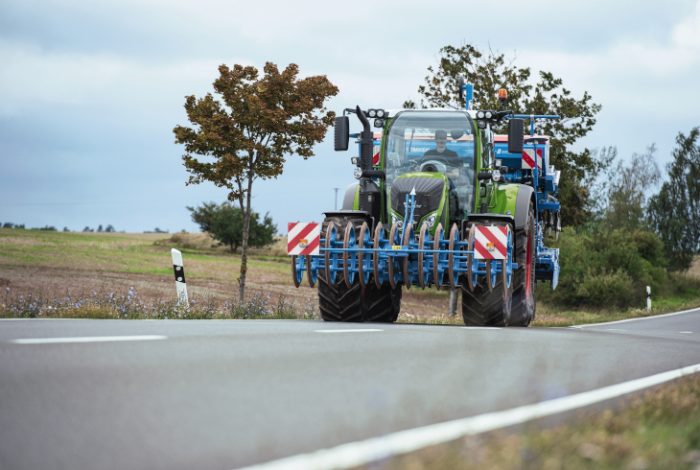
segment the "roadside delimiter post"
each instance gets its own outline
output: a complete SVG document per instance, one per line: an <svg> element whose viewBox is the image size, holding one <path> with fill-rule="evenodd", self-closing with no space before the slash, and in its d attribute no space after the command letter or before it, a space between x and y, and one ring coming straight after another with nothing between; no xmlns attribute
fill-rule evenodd
<svg viewBox="0 0 700 470"><path fill-rule="evenodd" d="M176 249L171 249L172 260L175 279L177 296L177 303L188 308L189 306L186 285L183 261L182 255L180 251Z"/></svg>
<svg viewBox="0 0 700 470"><path fill-rule="evenodd" d="M651 311L652 306L651 303L651 290L650 286L646 286L646 295L647 293L646 302L646 307L647 311Z"/></svg>

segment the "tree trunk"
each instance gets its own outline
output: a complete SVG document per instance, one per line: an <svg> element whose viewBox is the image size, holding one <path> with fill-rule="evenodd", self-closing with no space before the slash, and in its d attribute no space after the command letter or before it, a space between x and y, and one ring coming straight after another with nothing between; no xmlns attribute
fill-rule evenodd
<svg viewBox="0 0 700 470"><path fill-rule="evenodd" d="M245 208L242 208L243 216L243 228L241 248L241 262L239 282L239 301L243 302L245 298L245 285L247 270L247 256L249 235L251 214L251 201L252 177L250 174L247 181L247 190L245 196Z"/></svg>

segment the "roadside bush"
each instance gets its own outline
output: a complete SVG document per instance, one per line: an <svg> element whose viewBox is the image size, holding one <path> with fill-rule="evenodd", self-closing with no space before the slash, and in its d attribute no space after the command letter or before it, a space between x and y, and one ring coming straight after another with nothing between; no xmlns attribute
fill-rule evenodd
<svg viewBox="0 0 700 470"><path fill-rule="evenodd" d="M648 284L655 294L666 293L670 288L663 245L654 233L646 230L608 230L602 227L594 227L578 232L570 228L563 231L559 243L561 269L558 288L552 292L548 285L542 285L538 292L540 299L569 307L639 307L645 304L645 289Z"/></svg>

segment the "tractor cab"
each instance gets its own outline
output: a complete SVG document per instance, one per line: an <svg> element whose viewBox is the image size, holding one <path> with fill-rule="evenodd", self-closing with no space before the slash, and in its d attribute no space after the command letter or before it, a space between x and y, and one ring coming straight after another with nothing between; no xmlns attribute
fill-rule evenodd
<svg viewBox="0 0 700 470"><path fill-rule="evenodd" d="M386 192L390 207L389 214L392 222L401 222L406 212L404 207L406 196L413 191L416 196L414 223L418 226L425 222L432 228L440 221L445 227L455 220L464 218L473 206L475 179L475 135L473 122L466 112L459 111L409 110L398 113L385 133L384 166L386 177Z"/></svg>

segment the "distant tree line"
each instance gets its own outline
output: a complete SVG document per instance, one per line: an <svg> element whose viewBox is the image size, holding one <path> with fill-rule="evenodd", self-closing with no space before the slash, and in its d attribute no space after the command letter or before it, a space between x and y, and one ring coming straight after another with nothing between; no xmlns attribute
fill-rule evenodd
<svg viewBox="0 0 700 470"><path fill-rule="evenodd" d="M83 228L82 232L99 232L112 233L116 231L113 225L109 224L105 227L100 224L96 229L86 226ZM13 229L27 229L25 224L17 224L10 222L6 222L4 223L0 223L0 228ZM32 227L28 230L51 231L59 231L55 226L46 225L42 227ZM64 232L70 232L71 230L65 225L62 230ZM157 227L156 231L160 230ZM166 232L159 232L162 233L168 233Z"/></svg>

